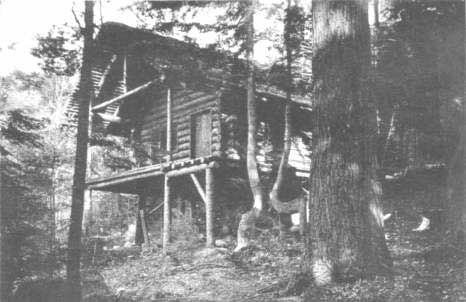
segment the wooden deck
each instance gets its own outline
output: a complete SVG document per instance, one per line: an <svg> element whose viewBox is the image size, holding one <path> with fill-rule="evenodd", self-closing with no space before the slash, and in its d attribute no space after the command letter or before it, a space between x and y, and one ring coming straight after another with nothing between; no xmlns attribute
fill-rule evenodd
<svg viewBox="0 0 466 302"><path fill-rule="evenodd" d="M146 186L150 184L150 182L161 176L178 171L182 172L184 168L189 173L189 168L204 165L216 160L217 158L213 156L205 157L180 161L174 161L170 163L156 164L133 169L126 171L106 176L96 178L88 179L86 185L88 190L96 190L113 192L137 194Z"/></svg>

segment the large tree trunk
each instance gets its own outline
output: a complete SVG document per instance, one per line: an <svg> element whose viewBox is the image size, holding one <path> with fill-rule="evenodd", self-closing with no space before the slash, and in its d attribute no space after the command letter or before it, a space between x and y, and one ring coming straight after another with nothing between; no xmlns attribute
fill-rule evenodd
<svg viewBox="0 0 466 302"><path fill-rule="evenodd" d="M448 166L447 191L446 202L447 200L447 208L446 227L454 236L450 239L453 239L453 244L457 245L462 250L466 245L466 163L466 100L463 100L462 113L462 122L460 125L460 139L454 154ZM466 82L465 84L465 91L466 89Z"/></svg>
<svg viewBox="0 0 466 302"><path fill-rule="evenodd" d="M83 60L81 71L81 85L76 148L75 168L73 180L71 212L68 242L67 275L67 280L69 288L69 301L76 302L81 301L81 285L80 268L81 246L82 224L86 171L88 139L89 107L93 94L93 87L91 75L92 68L91 64L93 35L93 11L94 1L85 1L85 22L84 37Z"/></svg>
<svg viewBox="0 0 466 302"><path fill-rule="evenodd" d="M373 142L376 128L374 109L367 92L367 77L370 64L369 31L367 16L367 2L363 0L330 1L314 0L313 5L314 31L313 73L314 77L314 85L313 89L316 113L315 138L310 180L310 235L311 266L316 283L321 285L334 281L352 280L391 272L391 261L386 245L383 230L383 216L380 205L381 188L376 179L376 160Z"/></svg>
<svg viewBox="0 0 466 302"><path fill-rule="evenodd" d="M248 67L247 80L247 107L248 125L247 148L247 169L250 187L253 195L254 203L252 209L242 215L238 228L237 235L237 243L235 252L249 245L250 233L254 228L256 219L259 217L263 208L263 197L261 181L259 175L256 157L257 142L256 141L257 119L255 93L253 52L254 44L254 28L253 24L254 8L254 1L250 0L251 2L248 8L247 15L247 32L246 51Z"/></svg>

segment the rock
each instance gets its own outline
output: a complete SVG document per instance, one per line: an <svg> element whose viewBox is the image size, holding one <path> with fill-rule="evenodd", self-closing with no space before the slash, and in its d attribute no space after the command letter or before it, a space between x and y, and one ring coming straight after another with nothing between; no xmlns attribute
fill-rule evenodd
<svg viewBox="0 0 466 302"><path fill-rule="evenodd" d="M201 261L205 261L206 259L210 261L220 259L224 259L225 255L228 251L228 249L218 247L220 248L204 248L197 251L193 254L193 255L195 259L199 259Z"/></svg>
<svg viewBox="0 0 466 302"><path fill-rule="evenodd" d="M225 248L228 247L228 242L225 242L227 241L221 239L217 239L216 241L215 239L215 246L217 247L221 247Z"/></svg>
<svg viewBox="0 0 466 302"><path fill-rule="evenodd" d="M128 228L124 235L125 242L125 246L128 243L135 243L136 228L136 224L134 223L128 225Z"/></svg>

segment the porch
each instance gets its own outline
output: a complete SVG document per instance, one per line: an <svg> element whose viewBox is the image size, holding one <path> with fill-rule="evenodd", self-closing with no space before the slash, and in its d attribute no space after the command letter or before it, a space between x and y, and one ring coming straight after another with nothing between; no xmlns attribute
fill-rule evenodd
<svg viewBox="0 0 466 302"><path fill-rule="evenodd" d="M153 214L163 208L163 236L162 243L164 252L167 251L170 240L170 232L172 200L173 193L171 180L175 178L187 176L191 179L196 190L205 207L206 235L206 246L212 246L214 242L214 221L213 206L215 190L214 169L219 168L219 158L212 156L209 156L200 158L156 164L133 169L103 177L88 179L86 183L86 187L89 193L95 190L119 193L133 194L138 196L137 229L135 234L142 234L144 243L150 247L150 243L147 228L146 217ZM163 202L150 209L146 209L146 198L150 195L163 194ZM203 171L205 176L204 186L198 177ZM92 198L92 194L88 194L89 198Z"/></svg>

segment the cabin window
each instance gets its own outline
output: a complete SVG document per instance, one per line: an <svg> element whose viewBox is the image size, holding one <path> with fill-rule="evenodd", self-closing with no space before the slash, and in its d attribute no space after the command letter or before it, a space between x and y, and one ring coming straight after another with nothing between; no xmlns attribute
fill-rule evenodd
<svg viewBox="0 0 466 302"><path fill-rule="evenodd" d="M210 111L205 111L200 113L192 115L191 118L191 157L194 158L209 156L211 155L211 147L212 119Z"/></svg>

